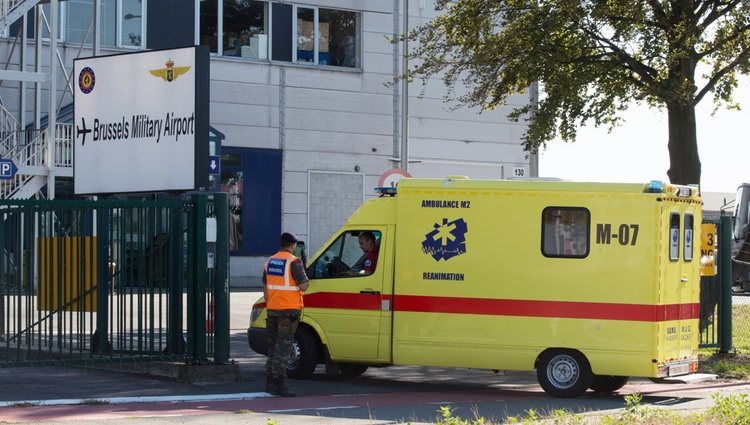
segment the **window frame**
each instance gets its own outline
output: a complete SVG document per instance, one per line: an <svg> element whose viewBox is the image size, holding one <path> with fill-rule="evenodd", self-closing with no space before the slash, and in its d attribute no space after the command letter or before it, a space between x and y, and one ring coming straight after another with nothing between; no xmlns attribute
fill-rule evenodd
<svg viewBox="0 0 750 425"><path fill-rule="evenodd" d="M372 276L378 273L381 268L380 263L380 257L384 232L382 229L365 227L361 228L353 228L347 229L340 233L322 252L307 268L308 275L311 279L326 280L360 278ZM344 255L349 253L349 243L353 244L356 251L359 257L355 263L351 264L345 264L351 269L368 254L360 251L358 239L364 232L371 232L375 237L376 244L378 247L378 260L372 273L361 273L350 275L339 275L325 276L329 265L334 263L333 259L337 258L341 259ZM326 263L324 260L326 254L335 247L338 255L333 256ZM318 276L318 270L315 269L324 263L325 270L321 270L322 276Z"/></svg>
<svg viewBox="0 0 750 425"><path fill-rule="evenodd" d="M683 260L686 262L691 262L693 259L693 254L695 243L695 221L693 213L686 212L683 217L683 229L682 233L683 237ZM689 229L691 232L689 246L688 248L688 239L687 235ZM691 224L688 228L687 222L689 216Z"/></svg>
<svg viewBox="0 0 750 425"><path fill-rule="evenodd" d="M254 0L265 4L267 12L266 32L267 38L267 59L246 58L238 56L224 54L224 0L209 0L215 2L217 19L216 26L216 51L210 51L210 56L241 60L260 62L269 62L278 61L287 62L302 66L324 67L342 70L362 70L362 54L363 34L362 21L363 15L362 11L343 8L327 7L305 4L292 4L278 1L262 0ZM355 66L320 64L320 9L349 12L355 15L356 22L355 41ZM275 4L287 5L291 7L291 20L288 31L291 36L289 41L284 40L283 45L291 47L291 60L281 59L274 59L273 47L274 43L274 8ZM313 60L309 62L299 61L298 56L298 32L297 18L299 9L309 9L313 11ZM201 34L202 18L200 8L201 0L195 0L195 45L201 45ZM285 31L286 25L282 26L278 31Z"/></svg>
<svg viewBox="0 0 750 425"><path fill-rule="evenodd" d="M141 9L140 17L141 42L140 46L136 46L122 43L122 21L124 17L122 13L123 0L114 0L115 4L115 15L114 44L104 43L100 42L100 46L108 48L118 48L134 50L142 50L146 49L147 37L146 31L147 27L147 0L143 0L140 5ZM67 9L69 4L63 0L58 3L58 18L59 22L57 42L70 45L81 44L81 41L70 41L66 35L69 27ZM31 31L27 36L28 39L34 39L34 36L37 32L35 28L39 20L37 17L37 8L49 7L49 3L44 3L34 7L27 12L27 18L32 18L27 20L27 31ZM94 29L93 26L88 38L83 44L85 46L93 46ZM2 33L4 37L10 37L10 24ZM49 33L46 37L41 37L42 42L50 42ZM47 12L44 12L45 21L49 22ZM93 0L89 0L91 3L92 15L93 17ZM46 25L41 31L48 31Z"/></svg>
<svg viewBox="0 0 750 425"><path fill-rule="evenodd" d="M678 211L670 211L669 220L668 250L669 262L675 262L679 261L680 257L680 253L681 237L682 234L681 229L682 228L681 215ZM676 217L677 221L677 228L673 228L673 222ZM676 241L672 242L675 237L673 234L676 229ZM674 249L676 252L672 253Z"/></svg>
<svg viewBox="0 0 750 425"><path fill-rule="evenodd" d="M319 46L319 21L319 9L317 6L293 4L292 35L292 53L293 51L292 59L293 63L306 66L319 66L318 56ZM312 36L313 40L313 62L300 62L298 58L299 45L298 40L299 38L297 20L299 9L309 9L313 10L313 32Z"/></svg>
<svg viewBox="0 0 750 425"><path fill-rule="evenodd" d="M588 208L580 206L546 206L541 213L541 240L540 251L544 257L549 258L576 259L580 259L587 258L591 251L591 213ZM546 223L545 219L547 212L552 210L565 211L581 212L585 213L585 229L586 235L585 239L586 243L584 254L556 254L548 253L545 248Z"/></svg>

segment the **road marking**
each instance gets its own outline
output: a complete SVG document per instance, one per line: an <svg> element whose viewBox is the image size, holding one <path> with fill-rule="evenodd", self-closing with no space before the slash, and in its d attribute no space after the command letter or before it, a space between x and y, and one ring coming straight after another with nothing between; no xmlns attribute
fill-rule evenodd
<svg viewBox="0 0 750 425"><path fill-rule="evenodd" d="M284 413L304 411L322 411L326 410L349 409L360 408L363 406L330 406L332 407L308 408L283 409L275 410L268 410L267 413Z"/></svg>
<svg viewBox="0 0 750 425"><path fill-rule="evenodd" d="M28 400L12 401L0 401L0 407L10 407L22 405L39 406L68 405L83 405L141 403L172 402L209 401L220 401L247 400L259 398L270 397L271 395L265 392L255 392L251 393L215 394L204 395L158 396L124 397L100 398L95 397L79 399Z"/></svg>

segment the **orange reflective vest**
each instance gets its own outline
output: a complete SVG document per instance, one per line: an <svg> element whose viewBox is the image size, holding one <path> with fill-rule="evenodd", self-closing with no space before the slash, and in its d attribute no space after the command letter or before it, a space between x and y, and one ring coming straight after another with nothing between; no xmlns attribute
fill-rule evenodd
<svg viewBox="0 0 750 425"><path fill-rule="evenodd" d="M267 260L265 265L266 279L266 288L268 299L266 300L267 308L273 310L281 310L294 309L301 310L303 306L302 293L291 275L291 265L293 261L297 260L297 257L286 251L279 251Z"/></svg>

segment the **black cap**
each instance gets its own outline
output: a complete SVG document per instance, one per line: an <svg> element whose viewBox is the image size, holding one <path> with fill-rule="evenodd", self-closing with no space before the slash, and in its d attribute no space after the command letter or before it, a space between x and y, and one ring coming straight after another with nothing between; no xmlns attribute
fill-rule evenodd
<svg viewBox="0 0 750 425"><path fill-rule="evenodd" d="M281 234L281 242L284 243L297 243L298 241L297 237L292 233L286 232L285 232Z"/></svg>

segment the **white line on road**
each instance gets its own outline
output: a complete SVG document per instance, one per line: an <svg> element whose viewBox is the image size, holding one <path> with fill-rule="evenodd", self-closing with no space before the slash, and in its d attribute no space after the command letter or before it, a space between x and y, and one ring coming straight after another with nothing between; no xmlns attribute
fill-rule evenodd
<svg viewBox="0 0 750 425"><path fill-rule="evenodd" d="M142 403L165 402L215 401L246 400L265 397L270 397L270 394L265 392L254 392L252 393L214 394L204 395L158 396L124 397L103 398L71 399L36 400L14 401L0 401L0 407L27 406L48 406L57 405L108 404Z"/></svg>
<svg viewBox="0 0 750 425"><path fill-rule="evenodd" d="M304 411L318 411L329 410L346 409L350 409L359 408L362 406L334 406L330 407L310 408L281 409L279 410L269 410L268 413L284 413Z"/></svg>

